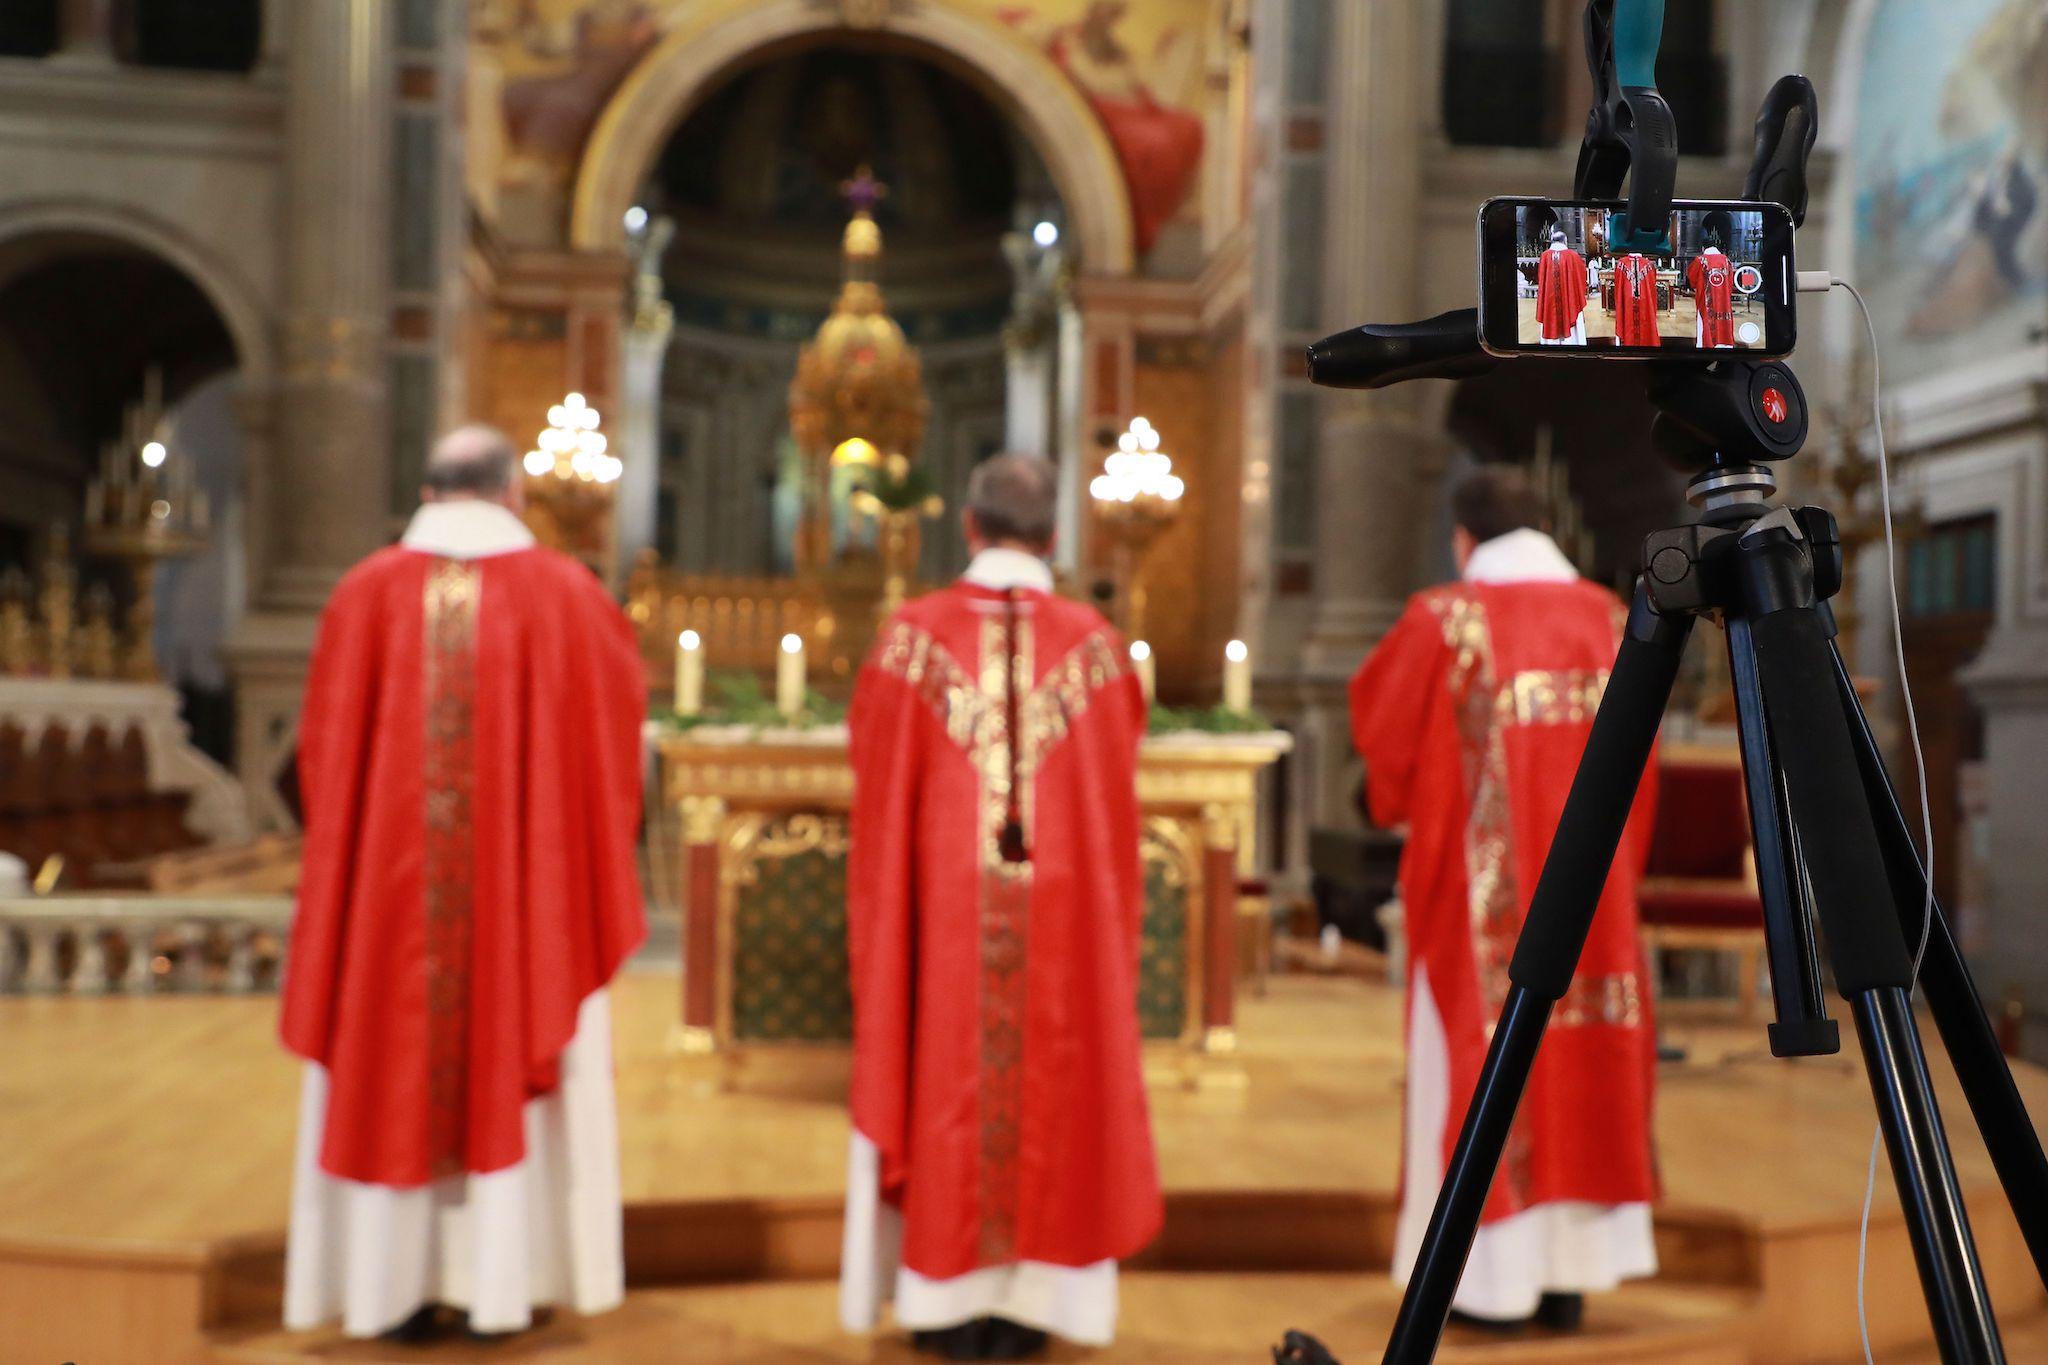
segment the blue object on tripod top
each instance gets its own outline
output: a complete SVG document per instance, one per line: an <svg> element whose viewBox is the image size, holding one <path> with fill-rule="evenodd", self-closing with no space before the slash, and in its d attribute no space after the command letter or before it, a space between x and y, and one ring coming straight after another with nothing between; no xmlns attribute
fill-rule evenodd
<svg viewBox="0 0 2048 1365"><path fill-rule="evenodd" d="M1655 69L1664 19L1664 0L1615 0L1612 34L1613 70L1617 84L1625 94L1648 94L1647 103L1663 104L1656 90ZM1649 226L1634 224L1625 210L1612 216L1609 248L1624 251L1638 251L1656 255L1670 255L1674 251L1667 222ZM1675 146L1663 151L1667 157L1675 154ZM1637 148L1636 159L1640 162L1644 148ZM1643 128L1637 132L1655 134L1655 130Z"/></svg>

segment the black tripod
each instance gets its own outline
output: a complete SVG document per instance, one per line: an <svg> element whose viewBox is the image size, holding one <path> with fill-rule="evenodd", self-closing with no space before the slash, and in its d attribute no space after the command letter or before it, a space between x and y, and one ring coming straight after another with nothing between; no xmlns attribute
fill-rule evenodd
<svg viewBox="0 0 2048 1365"><path fill-rule="evenodd" d="M1769 468L1718 459L1692 480L1702 522L1650 536L1627 630L1510 967L1511 987L1384 1359L1396 1363L1432 1359L1497 1165L1552 1008L1568 988L1696 615L1717 612L1725 626L1756 848L1777 1016L1769 1041L1776 1056L1831 1054L1840 1048L1835 1025L1825 1014L1811 915L1819 914L1838 989L1850 1003L1943 1360L1995 1362L2004 1357L1910 1005L1911 949L1920 939L1926 890L1918 857L1833 638L1828 599L1841 583L1841 553L1832 516L1821 508L1771 508ZM2037 1266L2048 1284L2048 1167L1944 918L1934 911L1921 975L1929 1004Z"/></svg>
<svg viewBox="0 0 2048 1365"><path fill-rule="evenodd" d="M2048 1165L1942 911L1931 903L1923 868L1838 650L1828 600L1841 585L1842 555L1833 516L1820 507L1773 508L1770 463L1796 455L1808 430L1804 393L1786 365L1736 359L1645 363L1660 452L1693 474L1687 493L1700 520L1648 537L1628 625L1509 967L1511 985L1384 1357L1405 1364L1433 1359L1511 1125L1553 1008L1568 989L1696 617L1712 614L1725 627L1777 1014L1769 1044L1779 1057L1836 1053L1840 1039L1825 1010L1813 921L1819 917L1838 991L1849 1002L1943 1361L2000 1362L2004 1356L1911 1007L1913 951L1927 934L1918 979L2037 1268L2048 1286ZM1616 25L1614 0L1593 0L1588 11L1588 51L1599 96L1581 155L1577 197L1613 198L1634 159L1628 222L1638 231L1669 213L1672 163L1669 115L1652 86L1621 83L1616 70L1648 71L1644 52L1616 54L1617 41L1655 49L1656 27ZM1470 376L1496 363L1480 352L1471 309L1417 324L1354 328L1310 348L1310 379L1339 387L1377 388L1415 378ZM1803 220L1805 159L1814 139L1815 96L1803 77L1784 78L1758 116L1756 152L1745 197L1780 202Z"/></svg>
<svg viewBox="0 0 2048 1365"><path fill-rule="evenodd" d="M1393 1363L1433 1358L1501 1153L1552 1009L1568 989L1696 616L1717 615L1726 631L1776 1009L1769 1045L1779 1057L1835 1053L1840 1043L1824 1004L1813 917L1824 929L1836 987L1850 1004L1943 1360L1992 1363L2004 1357L1909 1000L1928 891L1921 863L1839 652L1827 600L1841 586L1842 558L1833 516L1820 507L1773 508L1770 465L1795 451L1807 426L1803 394L1788 368L1773 362L1724 362L1711 367L1673 367L1652 379L1666 456L1698 460L1688 491L1700 521L1649 536L1629 623L1509 968L1512 983L1384 1358ZM2048 1283L2048 1164L1939 905L1928 920L1919 981L2044 1285Z"/></svg>

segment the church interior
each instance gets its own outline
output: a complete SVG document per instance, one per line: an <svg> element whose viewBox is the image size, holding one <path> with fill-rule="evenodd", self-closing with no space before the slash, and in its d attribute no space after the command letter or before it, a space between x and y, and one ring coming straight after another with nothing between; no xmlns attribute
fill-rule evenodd
<svg viewBox="0 0 2048 1365"><path fill-rule="evenodd" d="M1353 732L1353 677L1420 591L1461 577L1454 492L1475 470L1518 469L1575 574L1629 599L1649 535L1690 520L1687 476L1658 455L1639 362L1534 359L1363 393L1313 385L1305 350L1325 334L1473 306L1475 213L1491 195L1570 197L1592 79L1578 0L25 0L0 6L0 1041L0 1361L907 1362L926 1358L905 1329L847 1333L838 1317L856 1009L856 692L894 614L978 564L976 469L1009 452L1052 466L1052 593L1103 613L1151 707L1136 752L1136 1017L1164 1221L1124 1270L1113 1344L1052 1343L1047 1359L1187 1365L1264 1361L1298 1328L1346 1363L1378 1358L1396 1318L1410 1032L1403 820L1376 822ZM511 1340L390 1341L283 1322L301 1069L277 1029L309 847L301 717L323 609L352 567L406 537L439 437L474 423L506 433L531 541L580 561L629 624L639 660L642 942L610 985L625 1301L609 1313L551 1312ZM1931 885L2037 1138L2048 1115L2048 201L2048 11L2036 0L1664 0L1655 78L1676 118L1679 197L1743 198L1757 110L1782 74L1805 73L1820 101L1797 257L1861 290L1802 295L1795 366L1811 417L1802 452L1773 467L1780 502L1832 509L1846 571L1830 620L1915 840L1932 831ZM1912 1204L1879 1161L1860 1054L1773 1056L1774 975L1731 657L1706 623L1686 647L1660 731L1639 892L1643 998L1654 1003L1654 1273L1586 1297L1583 1323L1504 1332L1451 1317L1440 1359L1491 1363L2048 1360L2048 1230L2024 1225L1924 1008L1932 1081L2006 1354L1957 1354L1929 1317ZM600 698L579 695L546 723L587 740ZM1678 262L1667 303L1689 336L1697 311Z"/></svg>

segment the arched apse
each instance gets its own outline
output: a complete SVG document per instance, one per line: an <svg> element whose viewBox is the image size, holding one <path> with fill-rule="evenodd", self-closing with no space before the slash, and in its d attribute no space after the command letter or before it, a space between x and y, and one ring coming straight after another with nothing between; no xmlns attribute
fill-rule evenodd
<svg viewBox="0 0 2048 1365"><path fill-rule="evenodd" d="M995 25L936 5L920 4L889 13L870 28L852 29L810 0L767 0L724 19L680 24L636 67L601 115L579 168L572 207L571 245L584 250L616 249L623 244L622 218L676 127L729 70L766 48L818 35L856 33L899 43L953 69L982 90L1016 122L1044 162L1069 215L1068 237L1088 273L1114 275L1130 274L1135 260L1130 196L1111 142L1086 102L1046 54Z"/></svg>

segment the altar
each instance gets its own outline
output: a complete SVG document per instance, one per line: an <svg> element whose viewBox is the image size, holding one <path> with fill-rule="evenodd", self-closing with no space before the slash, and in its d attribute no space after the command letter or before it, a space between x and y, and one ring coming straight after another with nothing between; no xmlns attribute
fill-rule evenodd
<svg viewBox="0 0 2048 1365"><path fill-rule="evenodd" d="M842 1052L851 1045L852 1019L846 940L845 875L852 779L843 724L766 731L749 726L703 726L690 730L651 729L666 817L677 821L681 839L682 985L678 1047L685 1054L717 1059L716 1073L727 1084L748 1061ZM1260 773L1292 748L1291 735L1268 731L1247 734L1177 733L1149 736L1143 743L1138 774L1144 904L1137 1006L1152 1075L1198 1085L1234 1080L1240 884L1260 871Z"/></svg>

